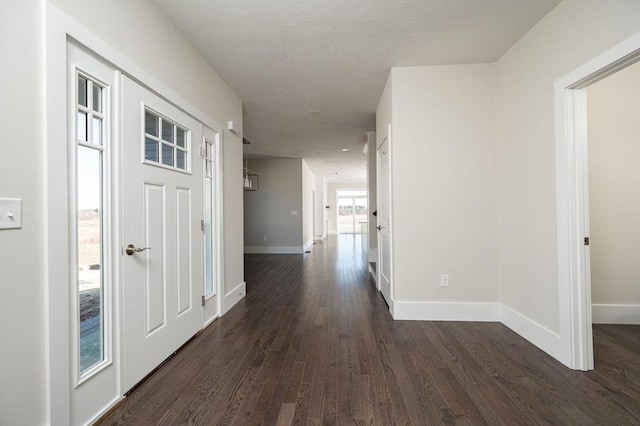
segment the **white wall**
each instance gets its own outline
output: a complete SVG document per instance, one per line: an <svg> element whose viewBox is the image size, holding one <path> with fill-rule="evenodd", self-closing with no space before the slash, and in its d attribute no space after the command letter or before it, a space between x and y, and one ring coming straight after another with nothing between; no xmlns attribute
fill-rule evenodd
<svg viewBox="0 0 640 426"><path fill-rule="evenodd" d="M615 321L616 318L596 316L601 305L612 305L603 309L613 310L620 305L636 305L636 324L640 324L640 63L636 63L587 88L587 110L589 165L589 201L591 273L593 312L593 323ZM624 309L615 316L621 321L624 317Z"/></svg>
<svg viewBox="0 0 640 426"><path fill-rule="evenodd" d="M44 146L43 142L44 118L39 109L44 103L44 86L41 72L43 64L42 23L45 5L39 2L0 1L0 157L0 198L22 198L22 229L0 231L0 425L34 425L44 423L46 416L45 356L46 352L45 330L44 243Z"/></svg>
<svg viewBox="0 0 640 426"><path fill-rule="evenodd" d="M498 302L496 234L495 152L495 69L493 64L394 68L391 74L392 84L392 201L394 262L394 301ZM440 287L440 276L449 273L450 287ZM378 140L387 132L378 129Z"/></svg>
<svg viewBox="0 0 640 426"><path fill-rule="evenodd" d="M250 160L248 168L259 175L260 187L259 191L245 191L244 195L245 203L245 218L244 222L245 232L245 252L250 253L301 253L303 244L303 168L301 159L279 159L270 159ZM263 241L266 235L267 241Z"/></svg>
<svg viewBox="0 0 640 426"><path fill-rule="evenodd" d="M498 268L502 303L526 318L555 333L559 333L559 292L557 272L554 114L553 84L557 80L599 54L640 31L640 1L565 1L549 13L506 53L497 63L498 103L497 156L498 236Z"/></svg>
<svg viewBox="0 0 640 426"><path fill-rule="evenodd" d="M326 205L330 206L330 209L325 209L327 216L328 230L328 234L337 234L337 209L336 198L338 190L366 190L366 183L362 182L358 183L327 183L327 196Z"/></svg>
<svg viewBox="0 0 640 426"><path fill-rule="evenodd" d="M302 171L302 212L301 212L303 221L302 226L302 241L305 250L310 248L313 244L314 238L314 220L315 186L315 177L304 160L301 161Z"/></svg>

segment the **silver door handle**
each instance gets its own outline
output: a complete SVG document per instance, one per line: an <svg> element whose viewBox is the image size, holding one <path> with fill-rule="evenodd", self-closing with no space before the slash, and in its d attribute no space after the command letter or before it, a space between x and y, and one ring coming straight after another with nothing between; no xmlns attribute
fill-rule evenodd
<svg viewBox="0 0 640 426"><path fill-rule="evenodd" d="M143 251L152 249L150 247L140 248L136 247L132 244L128 244L125 250L126 254L130 256L136 253L142 252Z"/></svg>

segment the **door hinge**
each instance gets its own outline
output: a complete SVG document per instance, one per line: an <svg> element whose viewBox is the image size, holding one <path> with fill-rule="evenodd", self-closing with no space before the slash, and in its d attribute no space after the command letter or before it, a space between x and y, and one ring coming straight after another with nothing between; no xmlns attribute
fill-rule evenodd
<svg viewBox="0 0 640 426"><path fill-rule="evenodd" d="M589 246L590 245L590 241L589 237L584 237L584 244L585 246Z"/></svg>
<svg viewBox="0 0 640 426"><path fill-rule="evenodd" d="M200 222L201 226L201 231L204 232L205 228L205 222L203 218Z"/></svg>
<svg viewBox="0 0 640 426"><path fill-rule="evenodd" d="M201 301L203 308L205 305L205 297L203 294L201 297Z"/></svg>

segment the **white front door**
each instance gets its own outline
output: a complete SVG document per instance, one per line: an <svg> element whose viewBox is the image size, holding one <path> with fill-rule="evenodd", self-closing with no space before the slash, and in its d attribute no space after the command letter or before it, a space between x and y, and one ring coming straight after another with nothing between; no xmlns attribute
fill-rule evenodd
<svg viewBox="0 0 640 426"><path fill-rule="evenodd" d="M377 267L379 288L387 303L391 306L391 260L390 221L390 172L389 140L387 136L377 150L377 161L378 179L377 184L378 194L377 198L378 202L377 216L378 230L378 263Z"/></svg>
<svg viewBox="0 0 640 426"><path fill-rule="evenodd" d="M203 327L203 312L201 304L203 278L201 221L203 208L202 199L202 163L199 152L202 135L202 124L128 78L123 76L122 97L122 193L121 218L122 240L123 360L124 391L130 389Z"/></svg>

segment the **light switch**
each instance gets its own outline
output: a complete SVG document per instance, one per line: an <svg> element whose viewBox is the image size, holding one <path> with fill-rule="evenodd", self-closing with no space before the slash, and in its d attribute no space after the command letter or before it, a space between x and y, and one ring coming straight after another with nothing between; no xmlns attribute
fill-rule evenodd
<svg viewBox="0 0 640 426"><path fill-rule="evenodd" d="M296 210L292 210L291 213L292 216L296 216L298 215L298 211Z"/></svg>
<svg viewBox="0 0 640 426"><path fill-rule="evenodd" d="M0 198L0 229L14 229L22 227L21 222L21 214L22 200L18 199Z"/></svg>

